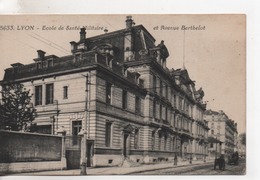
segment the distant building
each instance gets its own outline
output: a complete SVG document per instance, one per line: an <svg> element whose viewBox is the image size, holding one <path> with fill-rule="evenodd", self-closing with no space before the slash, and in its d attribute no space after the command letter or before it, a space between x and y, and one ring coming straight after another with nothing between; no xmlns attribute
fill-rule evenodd
<svg viewBox="0 0 260 180"><path fill-rule="evenodd" d="M205 113L204 118L208 123L209 129L210 127L209 133L209 137L213 137L222 142L221 147L216 147L216 145L219 146L219 145L213 143L209 143L209 158L215 158L217 155L217 158L220 154L224 154L227 158L228 157L236 151L237 151L237 123L236 123L232 120L222 111L217 112L217 111L210 110L206 110Z"/></svg>
<svg viewBox="0 0 260 180"><path fill-rule="evenodd" d="M239 154L241 157L245 157L246 155L246 145L241 143L242 135L241 137L241 133L238 137L237 145L238 143L237 148L237 150Z"/></svg>
<svg viewBox="0 0 260 180"><path fill-rule="evenodd" d="M12 67L5 70L5 75L1 85L6 86L10 83L19 82L24 84L26 88L33 93L33 104L37 108L38 116L35 121L37 125L37 132L55 134L62 128L66 131L68 138L66 142L67 150L67 160L71 168L79 166L79 157L78 134L83 127L87 132L87 154L88 166L112 166L119 165L127 161L147 163L153 163L173 160L175 155L184 160L192 158L196 160L206 158L207 151L208 123L202 119L207 106L203 102L204 93L202 89L196 90L194 81L190 79L187 69L168 69L165 64L169 55L166 45L162 42L155 46L155 38L141 25L135 26L130 16L126 19L126 28L117 31L103 34L93 37L86 37L86 32L83 27L80 32L80 40L77 42L71 41L71 52L68 56L60 57L53 55L46 56L44 51L38 50L38 57L34 59L34 63L24 65L20 63L12 64Z"/></svg>

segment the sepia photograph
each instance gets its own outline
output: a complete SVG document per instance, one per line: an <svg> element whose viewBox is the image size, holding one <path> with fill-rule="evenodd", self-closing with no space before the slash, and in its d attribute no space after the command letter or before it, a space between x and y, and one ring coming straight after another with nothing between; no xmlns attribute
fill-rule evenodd
<svg viewBox="0 0 260 180"><path fill-rule="evenodd" d="M99 14L91 15L0 15L0 49L1 53L0 62L0 176L81 176L110 175L246 175L246 31L246 23L247 19L245 14Z"/></svg>

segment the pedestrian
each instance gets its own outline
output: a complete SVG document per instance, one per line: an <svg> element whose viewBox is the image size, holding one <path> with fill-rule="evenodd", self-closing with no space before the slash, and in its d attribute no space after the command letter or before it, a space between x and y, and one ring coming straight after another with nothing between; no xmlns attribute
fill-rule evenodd
<svg viewBox="0 0 260 180"><path fill-rule="evenodd" d="M174 165L177 166L177 160L178 162L177 156L175 153L174 160Z"/></svg>
<svg viewBox="0 0 260 180"><path fill-rule="evenodd" d="M190 154L190 159L189 163L192 164L192 154Z"/></svg>

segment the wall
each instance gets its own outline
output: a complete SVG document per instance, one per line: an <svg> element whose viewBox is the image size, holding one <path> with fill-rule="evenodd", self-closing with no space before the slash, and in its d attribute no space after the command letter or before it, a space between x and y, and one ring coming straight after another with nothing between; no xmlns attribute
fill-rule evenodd
<svg viewBox="0 0 260 180"><path fill-rule="evenodd" d="M19 172L24 172L44 170L48 170L66 168L66 160L63 156L62 151L62 137L58 136L47 135L28 133L8 131L0 131L0 173Z"/></svg>
<svg viewBox="0 0 260 180"><path fill-rule="evenodd" d="M0 163L0 175L12 173L17 173L32 172L52 170L57 170L66 169L66 160L64 159L61 160L63 161L54 161L48 162L50 161L40 162L26 162L8 163Z"/></svg>

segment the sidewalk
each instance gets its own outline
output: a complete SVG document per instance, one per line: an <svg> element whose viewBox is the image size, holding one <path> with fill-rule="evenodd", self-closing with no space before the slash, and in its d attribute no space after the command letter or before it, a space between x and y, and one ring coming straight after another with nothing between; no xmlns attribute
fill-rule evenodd
<svg viewBox="0 0 260 180"><path fill-rule="evenodd" d="M142 172L147 171L151 171L160 169L164 169L174 167L179 167L192 166L202 164L214 163L212 162L214 161L210 160L206 162L200 161L193 161L191 165L188 161L178 162L177 166L174 166L172 162L170 163L151 164L149 165L142 165L135 167L112 167L88 168L87 171L87 175L128 175ZM12 176L31 176L35 175L40 176L47 176L51 175L56 176L71 176L80 175L80 169L75 169L77 170L69 170L51 171L47 171L28 173L12 174Z"/></svg>

